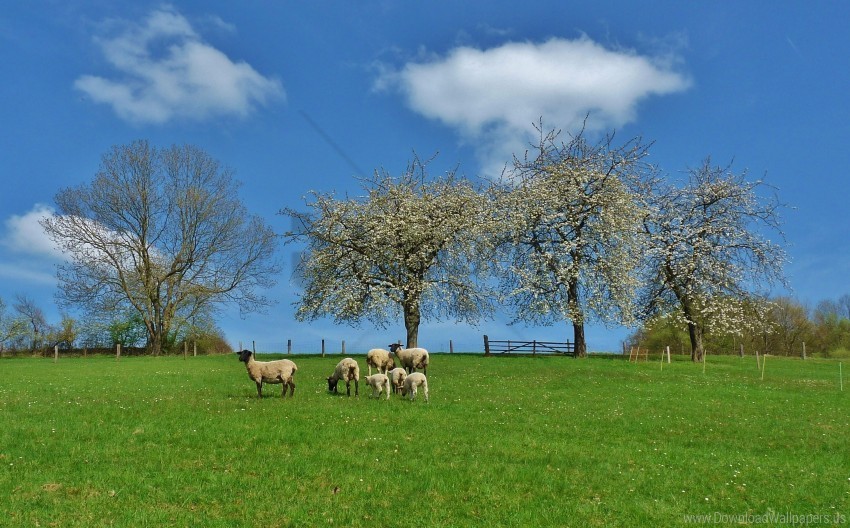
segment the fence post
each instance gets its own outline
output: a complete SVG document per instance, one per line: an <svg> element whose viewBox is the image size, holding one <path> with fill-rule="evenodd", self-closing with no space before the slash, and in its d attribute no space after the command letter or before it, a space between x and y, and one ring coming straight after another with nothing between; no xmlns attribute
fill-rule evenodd
<svg viewBox="0 0 850 528"><path fill-rule="evenodd" d="M449 352L452 353L454 352L453 347L453 343L451 339L449 342Z"/></svg>
<svg viewBox="0 0 850 528"><path fill-rule="evenodd" d="M322 339L321 342L321 357L325 357L325 339Z"/></svg>
<svg viewBox="0 0 850 528"><path fill-rule="evenodd" d="M485 356L490 356L490 352L489 339L487 335L483 335L484 343Z"/></svg>
<svg viewBox="0 0 850 528"><path fill-rule="evenodd" d="M54 348L54 362L57 362L58 360L58 353L59 355L58 349L58 345L55 345Z"/></svg>
<svg viewBox="0 0 850 528"><path fill-rule="evenodd" d="M196 357L197 355L197 343L195 340L193 343L193 357Z"/></svg>
<svg viewBox="0 0 850 528"><path fill-rule="evenodd" d="M116 361L120 360L121 350L121 345L122 344L118 343L116 345Z"/></svg>
<svg viewBox="0 0 850 528"><path fill-rule="evenodd" d="M802 359L805 360L806 358L806 347L805 342L802 342Z"/></svg>
<svg viewBox="0 0 850 528"><path fill-rule="evenodd" d="M536 356L536 340L533 340L532 344L533 346L533 356Z"/></svg>
<svg viewBox="0 0 850 528"><path fill-rule="evenodd" d="M345 355L346 348L345 345L345 340L342 340L341 349L341 355Z"/></svg>
<svg viewBox="0 0 850 528"><path fill-rule="evenodd" d="M292 346L292 340L290 339L288 339L287 344L287 354L291 354Z"/></svg>

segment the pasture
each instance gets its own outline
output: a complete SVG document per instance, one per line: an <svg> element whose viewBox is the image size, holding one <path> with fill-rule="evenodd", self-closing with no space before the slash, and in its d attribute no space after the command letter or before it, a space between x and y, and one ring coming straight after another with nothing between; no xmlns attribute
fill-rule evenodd
<svg viewBox="0 0 850 528"><path fill-rule="evenodd" d="M672 365L598 358L579 360L561 357L482 357L478 355L433 355L428 373L432 402L374 399L361 379L359 398L329 395L326 380L340 356L290 356L298 364L295 399L280 399L280 385L266 385L261 401L241 362L233 355L203 357L157 357L0 360L0 526L205 526L328 526L457 527L670 526L698 524L850 524L850 385L839 391L839 365L836 361L768 358L763 381L754 357L709 357L706 369L679 358ZM366 376L364 356L355 356Z"/></svg>

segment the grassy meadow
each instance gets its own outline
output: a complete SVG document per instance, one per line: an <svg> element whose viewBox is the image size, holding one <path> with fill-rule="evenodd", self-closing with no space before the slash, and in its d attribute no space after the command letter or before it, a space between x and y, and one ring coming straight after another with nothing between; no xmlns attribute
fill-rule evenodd
<svg viewBox="0 0 850 528"><path fill-rule="evenodd" d="M754 357L709 357L705 367L677 357L670 366L656 360L634 364L620 359L545 357L483 357L479 355L433 355L428 373L432 401L373 400L362 382L360 398L329 395L325 380L340 356L292 356L298 366L295 399L280 399L280 385L265 385L263 400L234 356L102 358L0 359L0 526L192 526L215 527L259 526L518 527L850 524L850 379L840 392L838 361L767 358L763 381Z"/></svg>

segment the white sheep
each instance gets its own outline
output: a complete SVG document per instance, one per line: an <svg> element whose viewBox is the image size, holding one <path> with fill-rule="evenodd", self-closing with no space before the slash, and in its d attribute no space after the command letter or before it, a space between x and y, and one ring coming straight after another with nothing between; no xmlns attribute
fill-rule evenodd
<svg viewBox="0 0 850 528"><path fill-rule="evenodd" d="M378 373L366 377L365 380L372 388L372 397L380 398L380 394L385 391L386 395L386 399L390 399L390 382L388 376L382 373Z"/></svg>
<svg viewBox="0 0 850 528"><path fill-rule="evenodd" d="M425 401L429 402L429 393L426 375L418 372L415 372L408 375L405 379L402 394L403 396L409 394L409 399L413 401L417 393L418 387L421 386L424 394Z"/></svg>
<svg viewBox="0 0 850 528"><path fill-rule="evenodd" d="M395 344L388 345L391 351L398 357L402 367L404 367L409 374L417 369L421 369L427 376L427 367L429 363L429 354L427 350L423 348L402 348L400 344Z"/></svg>
<svg viewBox="0 0 850 528"><path fill-rule="evenodd" d="M395 363L394 359L389 351L381 348L376 348L368 351L366 356L366 360L368 368L368 374L371 375L373 366L380 372L386 374L390 369L395 368Z"/></svg>
<svg viewBox="0 0 850 528"><path fill-rule="evenodd" d="M350 396L350 382L354 380L355 386L355 396L359 396L359 381L360 375L358 362L351 358L343 358L336 366L333 374L327 378L329 391L337 394L337 385L340 379L346 382L347 391L347 395Z"/></svg>
<svg viewBox="0 0 850 528"><path fill-rule="evenodd" d="M388 374L394 393L401 393L403 386L407 373L403 367L393 368Z"/></svg>
<svg viewBox="0 0 850 528"><path fill-rule="evenodd" d="M295 385L294 382L294 375L297 370L295 363L287 359L271 361L255 361L253 352L247 349L239 352L239 360L245 363L249 378L255 382L257 387L258 397L262 399L262 387L263 383L276 384L283 384L282 397L286 397L287 388L290 388L290 397L294 396Z"/></svg>

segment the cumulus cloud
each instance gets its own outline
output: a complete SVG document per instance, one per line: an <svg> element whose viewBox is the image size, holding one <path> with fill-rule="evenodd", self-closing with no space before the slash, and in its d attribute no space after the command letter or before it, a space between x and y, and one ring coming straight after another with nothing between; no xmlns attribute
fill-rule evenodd
<svg viewBox="0 0 850 528"><path fill-rule="evenodd" d="M53 210L48 206L37 203L30 211L20 215L12 215L5 220L0 235L0 278L9 279L16 284L23 283L46 285L56 284L54 265L64 258L62 253L57 249L39 224L39 220L51 214Z"/></svg>
<svg viewBox="0 0 850 528"><path fill-rule="evenodd" d="M30 211L21 215L13 215L5 220L5 232L3 233L2 244L6 249L13 253L49 258L57 261L63 259L63 254L53 243L40 224L40 220L54 213L52 208L43 204L36 204Z"/></svg>
<svg viewBox="0 0 850 528"><path fill-rule="evenodd" d="M132 122L161 124L174 119L204 120L211 117L225 115L246 116L257 106L286 96L279 80L263 76L246 62L235 62L219 50L204 42L186 18L170 8L163 8L152 12L142 24L127 24L115 35L95 39L107 61L115 70L115 75L111 77L84 75L75 80L74 86L96 102L110 105L121 118Z"/></svg>
<svg viewBox="0 0 850 528"><path fill-rule="evenodd" d="M589 131L620 127L636 119L638 102L650 97L685 91L690 85L689 77L673 70L670 56L644 56L632 51L608 49L586 37L571 40L554 38L541 43L511 42L489 49L457 47L444 56L406 64L399 69L383 70L376 82L376 89L396 90L401 93L412 110L428 118L437 120L457 130L465 140L475 144L483 165L502 166L518 148L523 149L531 138L534 123L542 117L545 124L565 129L573 129L581 124L588 115L587 127Z"/></svg>

